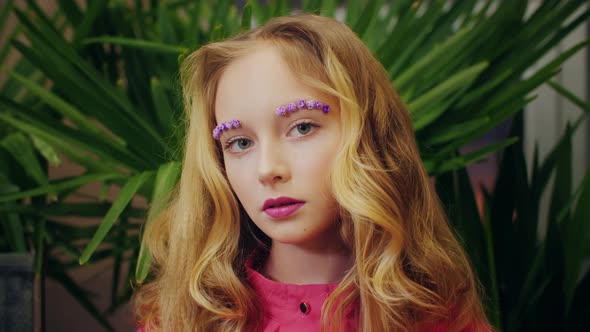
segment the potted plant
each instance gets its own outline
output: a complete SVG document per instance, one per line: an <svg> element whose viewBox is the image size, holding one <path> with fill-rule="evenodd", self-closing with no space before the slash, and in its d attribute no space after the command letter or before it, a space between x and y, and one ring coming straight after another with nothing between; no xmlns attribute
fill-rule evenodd
<svg viewBox="0 0 590 332"><path fill-rule="evenodd" d="M133 217L144 216L148 224L158 211L133 204L136 197L154 205L166 196L177 182L181 159L177 152L183 138L182 109L176 79L178 64L188 52L211 40L218 40L265 22L273 16L289 14L296 10L340 17L365 41L385 67L410 110L425 165L430 174L442 183L461 173L461 186L454 186L453 197L471 195L465 184L464 167L515 144L519 138L512 137L467 154L460 154L460 148L509 118L516 117L530 100L529 93L552 77L566 59L588 43L582 42L567 50L527 79L522 74L589 16L588 9L579 13L585 1L544 1L530 14L526 13L528 1L393 1L349 1L342 5L336 1L304 1L299 8L286 1L274 1L264 5L252 0L242 6L225 0L216 2L157 2L91 1L83 8L74 1L61 1L54 16L47 15L34 1L28 1L25 8L13 10L19 21L10 45L21 55L19 64L6 70L9 77L0 94L0 122L29 143L37 162L49 162L56 156L64 156L83 169L82 173L71 177L47 180L0 193L4 214L25 214L44 222L32 224L35 239L44 245L47 276L61 282L108 330L113 328L79 285L73 282L67 273L76 266L107 258L113 258L113 285L121 278L140 282L148 277L149 255L141 246L139 224L132 221ZM478 244L468 238L481 239L492 234L467 205L464 217L454 224L475 261L480 276L487 289L493 289L489 315L496 326L504 326L499 314L504 308L498 294L498 274L489 269L494 260L482 259L492 254L499 260L507 255L492 238ZM90 183L100 183L103 189L85 203L72 203L68 198L79 194L79 188ZM102 217L100 225L68 226L55 219L63 216ZM110 312L129 299L132 289L127 282L124 288L112 287ZM106 194L112 186L120 190L116 197L108 200ZM29 159L17 162L24 170L33 167ZM129 263L127 274L122 276L122 266ZM533 255L522 259L531 264Z"/></svg>

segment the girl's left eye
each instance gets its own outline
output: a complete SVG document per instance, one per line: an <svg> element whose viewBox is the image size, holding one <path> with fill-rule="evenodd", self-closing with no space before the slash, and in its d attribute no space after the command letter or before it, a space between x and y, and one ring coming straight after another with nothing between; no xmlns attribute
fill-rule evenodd
<svg viewBox="0 0 590 332"><path fill-rule="evenodd" d="M304 136L308 135L320 126L310 122L304 122L296 125L290 130L289 135L290 136Z"/></svg>

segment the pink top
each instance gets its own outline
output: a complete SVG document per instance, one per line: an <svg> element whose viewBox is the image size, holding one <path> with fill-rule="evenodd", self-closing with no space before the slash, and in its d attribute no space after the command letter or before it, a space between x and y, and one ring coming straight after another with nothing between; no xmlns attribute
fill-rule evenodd
<svg viewBox="0 0 590 332"><path fill-rule="evenodd" d="M262 307L263 315L263 319L260 332L317 332L321 331L321 323L320 319L321 307L328 296L339 284L314 284L302 285L281 283L268 279L247 264L246 269L247 275L250 282L257 295ZM354 314L355 310L349 310L345 317L344 327L346 327L346 331L355 331L357 324L357 318Z"/></svg>
<svg viewBox="0 0 590 332"><path fill-rule="evenodd" d="M320 312L322 304L338 284L315 284L301 285L282 283L270 280L252 268L249 260L246 264L247 276L260 301L263 313L263 319L260 330L251 332L321 332ZM358 331L358 305L347 309L343 325L345 331ZM449 330L449 321L444 321L425 328L424 332L444 332ZM471 323L460 332L472 332L479 331L492 332L489 328L482 324Z"/></svg>
<svg viewBox="0 0 590 332"><path fill-rule="evenodd" d="M321 332L320 314L322 305L330 293L334 291L338 284L315 284L301 285L282 283L268 279L251 267L251 261L247 261L246 266L247 278L258 296L263 314L263 320L258 330L250 332ZM358 317L358 304L347 310L343 324L345 331L357 331ZM448 322L444 321L424 330L430 332L441 332L448 331ZM491 332L489 328L480 324L471 324L460 332L486 331ZM141 327L136 332L145 332Z"/></svg>

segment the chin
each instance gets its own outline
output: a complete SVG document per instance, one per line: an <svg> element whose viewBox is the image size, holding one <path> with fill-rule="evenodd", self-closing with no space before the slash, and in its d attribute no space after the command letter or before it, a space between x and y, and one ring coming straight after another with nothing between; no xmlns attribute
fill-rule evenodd
<svg viewBox="0 0 590 332"><path fill-rule="evenodd" d="M275 234L275 236L269 236L272 240L283 244L287 244L294 245L307 243L312 242L318 238L320 234L313 234L309 232L303 232L299 233L293 232L288 233L290 234Z"/></svg>
<svg viewBox="0 0 590 332"><path fill-rule="evenodd" d="M271 237L272 241L274 242L278 242L282 244L289 244L293 245L305 242L309 240L310 239L291 236L286 236L280 237L282 236L278 236L276 237Z"/></svg>

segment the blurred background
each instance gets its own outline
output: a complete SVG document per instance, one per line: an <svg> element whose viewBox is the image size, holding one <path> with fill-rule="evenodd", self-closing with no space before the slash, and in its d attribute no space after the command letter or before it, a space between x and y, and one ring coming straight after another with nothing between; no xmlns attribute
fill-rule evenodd
<svg viewBox="0 0 590 332"><path fill-rule="evenodd" d="M588 261L590 254L590 151L588 39L590 8L584 1L122 1L0 1L0 255L27 254L33 263L23 279L32 279L35 331L127 331L135 329L129 300L135 283L149 278L149 254L141 248L141 226L158 212L147 208L167 194L177 181L182 143L182 109L177 80L178 65L189 52L210 41L223 39L266 22L271 17L301 12L311 12L334 17L347 23L365 42L383 64L411 112L424 163L435 182L455 230L469 254L487 294L486 307L491 321L499 330L578 330L590 324ZM4 309L19 301L2 301ZM0 331L11 331L6 319Z"/></svg>

